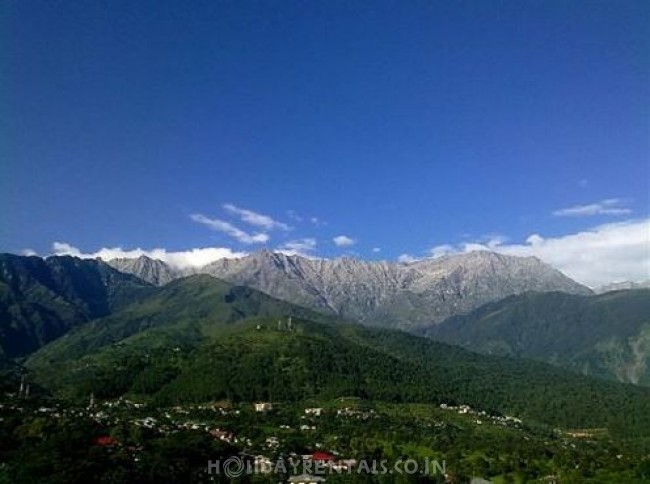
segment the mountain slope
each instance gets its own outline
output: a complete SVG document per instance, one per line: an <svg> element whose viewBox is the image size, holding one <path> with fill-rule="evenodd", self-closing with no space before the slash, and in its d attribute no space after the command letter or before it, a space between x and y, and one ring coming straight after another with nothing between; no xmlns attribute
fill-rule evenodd
<svg viewBox="0 0 650 484"><path fill-rule="evenodd" d="M105 316L115 310L123 307L151 289L149 284L131 275L122 273L98 260L83 260L67 256L46 258L17 256L10 254L0 254L0 354L10 358L24 356L75 327L92 319Z"/></svg>
<svg viewBox="0 0 650 484"><path fill-rule="evenodd" d="M267 296L250 288L234 287L206 276L195 276L161 287L156 293L108 317L83 325L38 351L26 362L36 382L45 383L67 397L85 399L91 392L102 399L127 394L151 398L158 403L201 402L228 398L237 401L268 400L283 401L350 396L393 402L464 403L487 410L518 415L538 422L569 427L605 426L637 432L650 432L650 390L586 378L544 364L485 356L401 332L347 324ZM287 318L292 315L291 328Z"/></svg>
<svg viewBox="0 0 650 484"><path fill-rule="evenodd" d="M639 384L650 385L650 288L611 292L594 296L580 296L561 293L529 293L511 297L484 306L466 315L453 317L427 332L428 336L438 340L461 345L469 349L484 353L536 359L564 366L585 374Z"/></svg>
<svg viewBox="0 0 650 484"><path fill-rule="evenodd" d="M131 259L129 258L120 258L107 261L110 265L121 272L135 275L141 279L155 285L164 285L179 277L179 273L163 262L159 260L149 258L145 256Z"/></svg>
<svg viewBox="0 0 650 484"><path fill-rule="evenodd" d="M591 291L535 258L520 258L488 252L476 252L404 264L381 262L367 262L351 258L328 260L315 260L265 251L261 251L239 259L222 259L198 269L182 272L174 271L159 261L146 261L142 258L128 262L123 260L109 261L117 268L134 274L156 284L164 283L170 276L179 277L191 272L208 274L231 283L255 288L272 296L320 311L369 324L411 330L434 325L453 315L466 313L488 302L528 291L560 291L587 295Z"/></svg>
<svg viewBox="0 0 650 484"><path fill-rule="evenodd" d="M150 340L143 342L147 347L168 344L193 346L203 338L212 334L226 331L234 325L247 321L251 318L270 318L276 326L279 318L302 317L317 321L329 321L333 318L273 298L247 287L234 286L207 275L197 275L177 280L155 290L152 294L105 318L92 321L75 331L68 333L36 353L29 361L45 361L52 362L76 358L132 337L143 339L146 332Z"/></svg>

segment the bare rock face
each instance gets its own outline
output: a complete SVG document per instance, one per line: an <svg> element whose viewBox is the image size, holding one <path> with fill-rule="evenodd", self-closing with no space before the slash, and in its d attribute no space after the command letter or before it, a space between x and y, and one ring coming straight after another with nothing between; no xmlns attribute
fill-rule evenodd
<svg viewBox="0 0 650 484"><path fill-rule="evenodd" d="M409 264L382 262L368 262L348 257L331 260L316 260L276 253L264 250L239 259L221 259L198 269L176 272L160 261L137 259L130 263L126 260L110 261L113 267L136 275L152 283L163 284L174 278L194 273L205 273L234 284L252 287L280 299L370 325L387 326L410 330L419 330L438 323L451 316L466 313L488 302L528 291L558 291L576 294L591 294L590 290L534 257L521 258L484 251L424 260Z"/></svg>
<svg viewBox="0 0 650 484"><path fill-rule="evenodd" d="M163 285L177 278L180 274L162 261L144 256L136 258L119 258L108 261L108 264L121 272L133 274L152 284L159 285Z"/></svg>

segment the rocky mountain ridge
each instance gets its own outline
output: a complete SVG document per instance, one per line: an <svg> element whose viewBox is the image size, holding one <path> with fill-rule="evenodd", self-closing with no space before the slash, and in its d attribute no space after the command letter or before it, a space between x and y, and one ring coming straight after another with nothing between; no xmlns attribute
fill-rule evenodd
<svg viewBox="0 0 650 484"><path fill-rule="evenodd" d="M592 294L590 289L577 283L549 265L533 257L515 257L484 251L479 251L410 263L370 262L347 257L330 260L324 259L311 259L263 250L238 259L221 259L203 267L183 270L175 269L161 261L141 257L137 259L115 259L107 262L117 269L137 276L153 284L162 285L173 279L197 273L208 274L233 284L247 286L284 300L310 308L367 324L411 330L432 326L451 316L466 313L488 302L530 291L559 291L574 294Z"/></svg>

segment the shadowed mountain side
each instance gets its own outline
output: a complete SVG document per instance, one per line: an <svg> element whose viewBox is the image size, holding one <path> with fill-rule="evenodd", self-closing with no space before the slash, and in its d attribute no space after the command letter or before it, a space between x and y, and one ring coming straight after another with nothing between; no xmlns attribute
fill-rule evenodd
<svg viewBox="0 0 650 484"><path fill-rule="evenodd" d="M24 356L65 333L69 330L96 318L103 317L149 293L153 288L150 284L132 275L123 273L99 260L83 260L67 256L46 258L17 256L10 254L0 254L0 354L10 358Z"/></svg>
<svg viewBox="0 0 650 484"><path fill-rule="evenodd" d="M584 374L638 384L650 385L650 289L638 289L612 292L593 296L581 296L562 293L530 293L509 297L503 300L488 304L466 315L453 317L434 328L429 329L425 334L435 339L459 345L482 353L535 359L566 367Z"/></svg>

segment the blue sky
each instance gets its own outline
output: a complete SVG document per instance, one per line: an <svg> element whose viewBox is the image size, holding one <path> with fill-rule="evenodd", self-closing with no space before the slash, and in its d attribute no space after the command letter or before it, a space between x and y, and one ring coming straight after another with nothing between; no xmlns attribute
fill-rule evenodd
<svg viewBox="0 0 650 484"><path fill-rule="evenodd" d="M3 212L0 251L52 253L54 242L70 244L86 255L105 248L182 251L216 246L239 254L264 247L327 257L350 254L370 259L406 260L482 246L526 249L537 236L545 241L568 240L583 233L623 241L636 234L632 279L648 275L650 62L650 4L645 1L444 1L321 1L73 2L10 0L0 3L0 144ZM598 275L598 281L627 274ZM553 255L545 258L566 270Z"/></svg>

